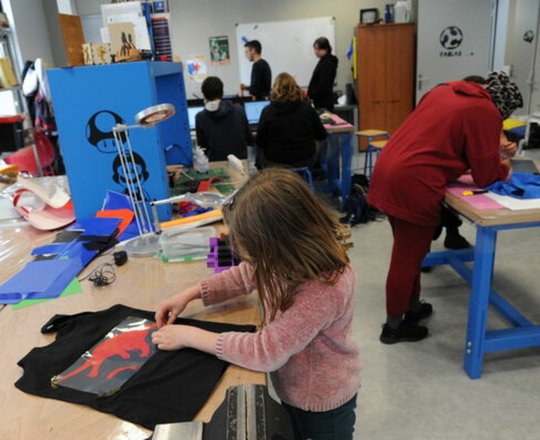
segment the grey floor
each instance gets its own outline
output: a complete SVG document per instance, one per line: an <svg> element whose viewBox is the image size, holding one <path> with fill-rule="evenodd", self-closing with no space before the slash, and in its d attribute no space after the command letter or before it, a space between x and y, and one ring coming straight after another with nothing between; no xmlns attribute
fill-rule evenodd
<svg viewBox="0 0 540 440"><path fill-rule="evenodd" d="M470 380L462 368L469 290L465 282L449 268L439 267L422 278L422 296L434 305L434 315L426 322L431 334L426 340L415 343L403 343L390 346L381 344L378 339L384 317L384 286L392 242L389 224L385 220L355 227L353 231L354 248L350 252L352 263L359 273L358 299L356 311L354 336L360 347L364 366L362 373L363 386L359 394L355 438L371 440L504 439L540 439L540 348L496 353L486 355L482 379ZM494 287L536 323L540 323L540 290L539 286L540 258L540 229L499 232L494 282ZM490 312L488 328L505 328L505 323L494 312ZM465 223L461 232L474 243L474 226ZM443 249L441 238L431 249Z"/></svg>

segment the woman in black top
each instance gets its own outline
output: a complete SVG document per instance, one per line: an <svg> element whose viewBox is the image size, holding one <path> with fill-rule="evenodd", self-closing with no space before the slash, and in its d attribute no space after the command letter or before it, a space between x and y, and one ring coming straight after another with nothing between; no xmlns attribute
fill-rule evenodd
<svg viewBox="0 0 540 440"><path fill-rule="evenodd" d="M338 58L331 54L332 48L327 38L321 37L314 41L314 54L320 59L314 71L308 87L308 94L317 109L323 108L328 110L333 111L334 105L333 86L336 76L338 62Z"/></svg>
<svg viewBox="0 0 540 440"><path fill-rule="evenodd" d="M302 91L292 76L286 73L281 73L275 80L271 94L271 104L263 110L259 123L257 133L257 144L263 153L266 166L273 165L283 165L293 167L311 166L316 162L317 156L316 142L325 139L327 134L317 113L309 103L302 100Z"/></svg>

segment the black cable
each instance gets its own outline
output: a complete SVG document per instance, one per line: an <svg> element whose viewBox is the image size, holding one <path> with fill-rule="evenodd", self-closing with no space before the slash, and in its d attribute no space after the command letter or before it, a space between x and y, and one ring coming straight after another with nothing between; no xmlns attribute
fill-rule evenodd
<svg viewBox="0 0 540 440"><path fill-rule="evenodd" d="M92 270L88 275L84 277L79 279L79 281L83 281L87 279L93 283L95 287L102 287L107 286L113 283L116 279L116 275L115 271L114 264L110 263L103 263Z"/></svg>

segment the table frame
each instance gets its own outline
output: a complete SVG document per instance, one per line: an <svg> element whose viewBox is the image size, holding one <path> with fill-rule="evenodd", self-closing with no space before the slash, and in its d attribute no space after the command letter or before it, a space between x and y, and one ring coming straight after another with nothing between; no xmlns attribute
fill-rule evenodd
<svg viewBox="0 0 540 440"><path fill-rule="evenodd" d="M496 253L497 235L499 231L528 228L540 227L540 210L530 210L522 212L504 210L478 211L447 192L446 203L460 214L475 222L476 228L476 242L474 248L452 251L430 252L424 260L422 266L426 267L447 264L455 270L471 287L468 311L468 319L464 355L464 369L471 379L481 378L484 355L491 352L540 346L540 325L535 325L518 310L491 287ZM487 331L488 306L490 305L513 327L500 330ZM473 262L473 268L467 267L466 262Z"/></svg>
<svg viewBox="0 0 540 440"><path fill-rule="evenodd" d="M331 191L338 189L343 206L351 194L352 163L353 147L354 127L351 125L342 130L334 129L334 130L327 128L328 133L327 144L327 161L325 169L327 176L328 182L326 190ZM340 149L338 155L336 149Z"/></svg>

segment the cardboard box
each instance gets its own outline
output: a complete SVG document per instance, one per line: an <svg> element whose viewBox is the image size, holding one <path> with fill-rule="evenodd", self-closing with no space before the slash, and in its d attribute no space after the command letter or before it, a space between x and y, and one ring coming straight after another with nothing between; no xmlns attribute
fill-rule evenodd
<svg viewBox="0 0 540 440"><path fill-rule="evenodd" d="M86 43L82 45L83 49L84 63L86 65L97 65L110 64L112 63L111 52L111 47L109 43Z"/></svg>
<svg viewBox="0 0 540 440"><path fill-rule="evenodd" d="M8 57L0 57L0 87L9 88L13 87L17 85L17 80L11 63Z"/></svg>

